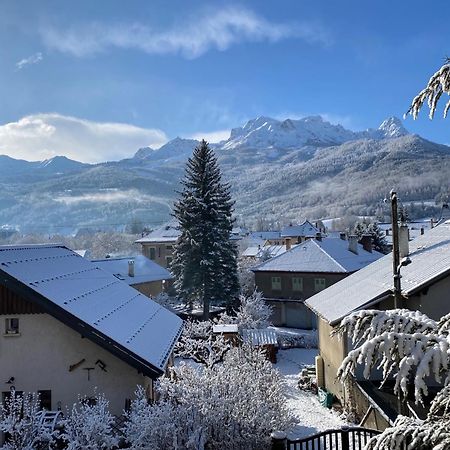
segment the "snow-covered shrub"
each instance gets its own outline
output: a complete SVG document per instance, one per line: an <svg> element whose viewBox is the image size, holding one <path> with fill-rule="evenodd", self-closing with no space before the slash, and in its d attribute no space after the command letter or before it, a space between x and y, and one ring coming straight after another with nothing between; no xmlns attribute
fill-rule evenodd
<svg viewBox="0 0 450 450"><path fill-rule="evenodd" d="M188 320L184 324L183 332L175 347L174 353L176 357L185 358L189 358L199 363L211 366L222 361L225 354L230 348L230 344L219 334L214 336L213 329L213 321L192 321Z"/></svg>
<svg viewBox="0 0 450 450"><path fill-rule="evenodd" d="M67 417L61 421L64 431L61 437L67 444L67 450L93 450L110 449L118 444L118 438L114 435L112 427L114 422L114 418L109 411L109 403L103 394L97 394L94 398L90 399L86 398L80 398L77 404L74 404L71 410L67 412Z"/></svg>
<svg viewBox="0 0 450 450"><path fill-rule="evenodd" d="M55 434L50 432L42 425L41 420L40 403L38 394L33 393L17 395L14 390L11 393L5 400L5 404L0 404L0 432L7 433L6 441L0 449L7 450L33 450L41 448L49 448L54 440Z"/></svg>
<svg viewBox="0 0 450 450"><path fill-rule="evenodd" d="M255 274L251 271L251 267L255 266L255 262L252 261L240 260L238 264L238 277L240 289L242 295L250 295L255 289Z"/></svg>
<svg viewBox="0 0 450 450"><path fill-rule="evenodd" d="M355 312L344 319L336 332L341 333L347 331L354 344L360 346L349 352L338 370L338 377L344 379L349 375L354 373L357 364L364 364L364 377L369 378L372 368L382 368L384 381L391 376L395 379L394 392L398 394L400 389L406 396L411 383L414 387L416 402L423 402L423 395L427 395L428 389L425 380L431 374L437 382L442 382L442 375L449 375L450 364L450 342L449 333L450 315L442 317L440 321L436 322L420 312L404 310L381 311L373 310Z"/></svg>
<svg viewBox="0 0 450 450"><path fill-rule="evenodd" d="M263 352L245 346L231 349L226 355L222 364L204 367L200 369L183 364L173 369L172 377L162 377L159 388L159 401L154 404L148 404L141 391L132 406L124 432L132 448L139 449L147 448L170 449L259 449L270 448L270 432L277 429L286 429L292 421L285 405L279 374L265 358Z"/></svg>
<svg viewBox="0 0 450 450"><path fill-rule="evenodd" d="M241 295L239 299L240 301L240 305L235 316L230 315L226 313L222 314L219 318L219 323L224 324L237 324L239 329L250 329L267 328L270 324L270 318L272 311L272 309L264 300L261 292L255 290L249 295Z"/></svg>
<svg viewBox="0 0 450 450"><path fill-rule="evenodd" d="M169 295L165 292L160 292L157 296L153 298L153 300L162 306L171 311L175 311L174 310L177 305L180 305L180 301L174 297L173 297Z"/></svg>

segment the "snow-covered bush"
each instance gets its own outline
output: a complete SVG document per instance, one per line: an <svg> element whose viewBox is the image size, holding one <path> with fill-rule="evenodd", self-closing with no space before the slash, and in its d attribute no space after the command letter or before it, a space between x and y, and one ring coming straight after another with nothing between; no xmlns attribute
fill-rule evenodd
<svg viewBox="0 0 450 450"><path fill-rule="evenodd" d="M0 432L7 433L5 444L0 448L3 450L33 450L41 448L49 448L54 440L55 434L48 431L41 422L41 417L39 396L35 393L17 395L13 389L10 395L6 398L4 404L0 404Z"/></svg>
<svg viewBox="0 0 450 450"><path fill-rule="evenodd" d="M118 444L118 438L114 435L112 427L115 419L109 411L109 403L103 394L97 394L94 398L90 399L86 398L80 398L77 404L74 404L71 410L67 412L67 417L61 421L64 431L61 437L67 444L67 450L93 450L110 449Z"/></svg>
<svg viewBox="0 0 450 450"><path fill-rule="evenodd" d="M249 295L240 295L240 305L234 317L225 313L220 316L219 323L228 324L237 324L239 329L250 329L267 328L270 324L270 318L272 311L272 309L264 300L261 292L255 290Z"/></svg>
<svg viewBox="0 0 450 450"><path fill-rule="evenodd" d="M255 266L255 262L248 260L240 260L238 264L238 277L240 289L242 295L250 295L255 289L255 274L251 271L251 267Z"/></svg>
<svg viewBox="0 0 450 450"><path fill-rule="evenodd" d="M285 406L279 374L265 358L263 352L245 346L231 349L225 356L223 363L201 368L196 368L183 364L173 369L172 377L162 377L159 388L159 400L153 404L147 404L142 391L138 392L137 399L133 402L124 431L132 448L137 449L149 448L168 449L257 449L270 448L270 434L272 430L288 428L291 422L290 416Z"/></svg>
<svg viewBox="0 0 450 450"><path fill-rule="evenodd" d="M220 334L216 335L213 334L213 321L193 321L189 320L184 323L183 332L175 347L174 353L176 357L185 358L190 358L196 362L210 366L222 361L225 354L230 349L230 345Z"/></svg>

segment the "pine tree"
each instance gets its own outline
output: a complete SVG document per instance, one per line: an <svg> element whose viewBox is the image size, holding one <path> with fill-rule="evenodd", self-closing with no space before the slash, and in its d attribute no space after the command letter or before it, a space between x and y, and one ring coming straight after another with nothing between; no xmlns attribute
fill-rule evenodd
<svg viewBox="0 0 450 450"><path fill-rule="evenodd" d="M188 160L184 178L181 182L183 190L180 194L180 198L174 205L174 216L178 222L181 233L179 240L175 246L171 269L175 277L175 285L179 296L191 305L197 301L203 303L203 315L206 320L209 316L210 303L231 304L236 299L239 289L237 273L237 247L230 239L234 221L232 217L234 203L231 198L229 184L222 182L220 170L215 155L204 139L195 149L192 157Z"/></svg>

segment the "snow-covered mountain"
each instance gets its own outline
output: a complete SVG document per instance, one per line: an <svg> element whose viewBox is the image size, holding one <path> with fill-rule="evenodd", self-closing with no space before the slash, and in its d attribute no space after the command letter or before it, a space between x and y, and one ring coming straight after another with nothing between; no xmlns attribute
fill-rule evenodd
<svg viewBox="0 0 450 450"><path fill-rule="evenodd" d="M230 183L236 204L236 212L250 222L259 217L285 218L293 221L307 218L328 216L341 217L347 214L375 214L380 201L395 187L404 202L416 202L420 204L422 200L443 199L449 194L450 164L450 147L427 141L419 136L408 133L399 119L392 117L385 120L378 128L354 132L315 116L296 120L278 120L262 116L232 130L229 139L212 145L218 158L224 177ZM148 224L160 223L169 219L171 208L183 174L186 161L199 141L191 139L176 138L157 149L147 147L139 149L133 157L122 161L89 165L59 157L39 163L16 160L5 156L0 156L0 222L20 226L28 231L34 227L51 230L75 230L79 227L100 227L104 224L125 224L137 218Z"/></svg>

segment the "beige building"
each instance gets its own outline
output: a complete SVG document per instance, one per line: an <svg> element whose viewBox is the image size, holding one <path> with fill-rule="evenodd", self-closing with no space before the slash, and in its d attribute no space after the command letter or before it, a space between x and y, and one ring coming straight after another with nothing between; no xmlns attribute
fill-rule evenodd
<svg viewBox="0 0 450 450"><path fill-rule="evenodd" d="M159 265L165 268L169 267L172 260L173 251L173 247L177 241L180 235L180 233L175 222L171 222L151 232L147 235L135 241L142 246L142 254Z"/></svg>
<svg viewBox="0 0 450 450"><path fill-rule="evenodd" d="M104 393L109 400L112 413L119 416L132 397L137 385L144 385L150 398L153 394L153 381L163 374L171 359L172 349L181 331L182 322L178 317L129 286L123 281L63 246L57 245L0 247L0 379L3 384L2 393L4 399L13 387L17 392L40 392L44 408L53 410L69 408L80 396L92 396L97 392Z"/></svg>
<svg viewBox="0 0 450 450"><path fill-rule="evenodd" d="M318 315L319 347L320 355L318 372L323 373L323 386L345 402L345 394L342 384L336 380L337 370L348 352L350 345L346 338L340 340L330 335L335 326L351 312L364 309L390 309L394 307L392 292L393 283L392 266L392 255L387 255L305 301L306 305ZM421 312L436 320L450 312L450 220L426 232L410 242L409 257L412 263L401 268L401 283L404 308ZM395 398L389 390L389 385L383 393L378 390L381 375L374 373L369 382L363 379L361 372L357 372L353 393L359 400L358 407L361 418L366 414L371 404L374 412L368 415L366 424L383 428L397 416Z"/></svg>

